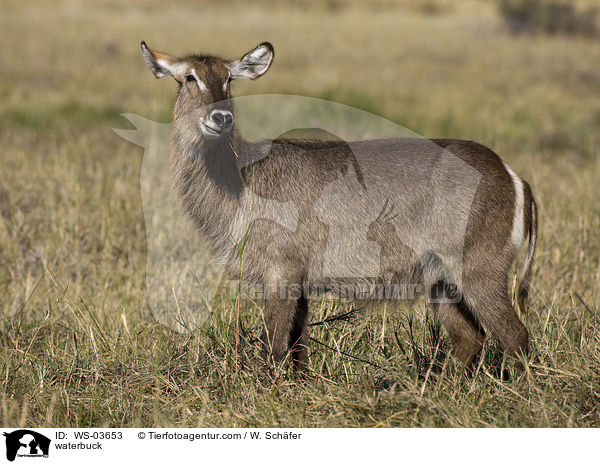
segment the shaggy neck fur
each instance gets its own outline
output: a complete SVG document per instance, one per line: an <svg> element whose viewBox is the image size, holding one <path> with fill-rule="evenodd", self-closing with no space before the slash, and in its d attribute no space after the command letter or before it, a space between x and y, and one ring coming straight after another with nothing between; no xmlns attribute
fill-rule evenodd
<svg viewBox="0 0 600 464"><path fill-rule="evenodd" d="M241 137L233 131L215 140L202 140L201 131L196 127L187 127L179 121L175 121L171 142L172 150L171 161L174 185L182 206L195 225L208 241L215 255L220 258L225 257L233 244L229 232L233 220L240 207L244 188L236 157L242 142Z"/></svg>

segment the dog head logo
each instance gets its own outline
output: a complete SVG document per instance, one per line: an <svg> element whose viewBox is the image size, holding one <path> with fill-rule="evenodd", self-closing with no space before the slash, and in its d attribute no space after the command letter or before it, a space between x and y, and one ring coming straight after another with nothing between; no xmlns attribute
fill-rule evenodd
<svg viewBox="0 0 600 464"><path fill-rule="evenodd" d="M40 433L30 430L22 429L8 433L4 433L6 444L6 456L9 461L14 461L17 456L22 457L37 457L39 456L48 457L50 444L51 440Z"/></svg>

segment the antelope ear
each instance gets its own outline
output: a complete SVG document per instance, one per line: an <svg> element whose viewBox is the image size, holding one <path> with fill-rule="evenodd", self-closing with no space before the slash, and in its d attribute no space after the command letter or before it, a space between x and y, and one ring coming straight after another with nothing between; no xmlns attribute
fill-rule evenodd
<svg viewBox="0 0 600 464"><path fill-rule="evenodd" d="M273 60L274 54L273 46L269 42L264 42L252 50L247 53L241 58L230 63L228 67L230 72L231 79L241 78L252 79L256 79L265 73L269 68Z"/></svg>
<svg viewBox="0 0 600 464"><path fill-rule="evenodd" d="M150 50L144 40L142 41L141 46L143 56L148 66L156 78L167 76L171 76L181 82L187 71L188 66L185 62L166 54Z"/></svg>

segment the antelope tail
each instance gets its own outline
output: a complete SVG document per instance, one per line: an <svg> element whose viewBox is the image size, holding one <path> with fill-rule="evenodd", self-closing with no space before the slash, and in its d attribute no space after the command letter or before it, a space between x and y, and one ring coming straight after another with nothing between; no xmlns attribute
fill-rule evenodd
<svg viewBox="0 0 600 464"><path fill-rule="evenodd" d="M537 217L537 206L529 185L525 183L526 198L530 205L530 212L528 222L528 226L529 244L523 272L518 286L517 297L518 306L521 313L525 313L529 294L531 277L536 245L538 224Z"/></svg>

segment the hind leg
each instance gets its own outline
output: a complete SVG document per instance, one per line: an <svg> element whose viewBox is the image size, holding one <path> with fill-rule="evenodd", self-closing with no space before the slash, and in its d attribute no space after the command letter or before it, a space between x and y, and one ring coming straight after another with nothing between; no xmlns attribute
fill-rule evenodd
<svg viewBox="0 0 600 464"><path fill-rule="evenodd" d="M480 352L483 346L485 334L483 330L471 313L468 307L462 302L454 303L443 301L446 294L446 284L443 282L439 282L431 288L431 296L435 316L438 321L445 329L452 343L453 351L454 356L464 364L468 368L472 365L473 361ZM441 297L442 301L435 301Z"/></svg>
<svg viewBox="0 0 600 464"><path fill-rule="evenodd" d="M528 332L515 312L508 294L507 279L487 274L480 274L474 279L466 279L464 286L464 295L466 303L472 310L475 317L498 341L505 356L525 356L528 352Z"/></svg>

